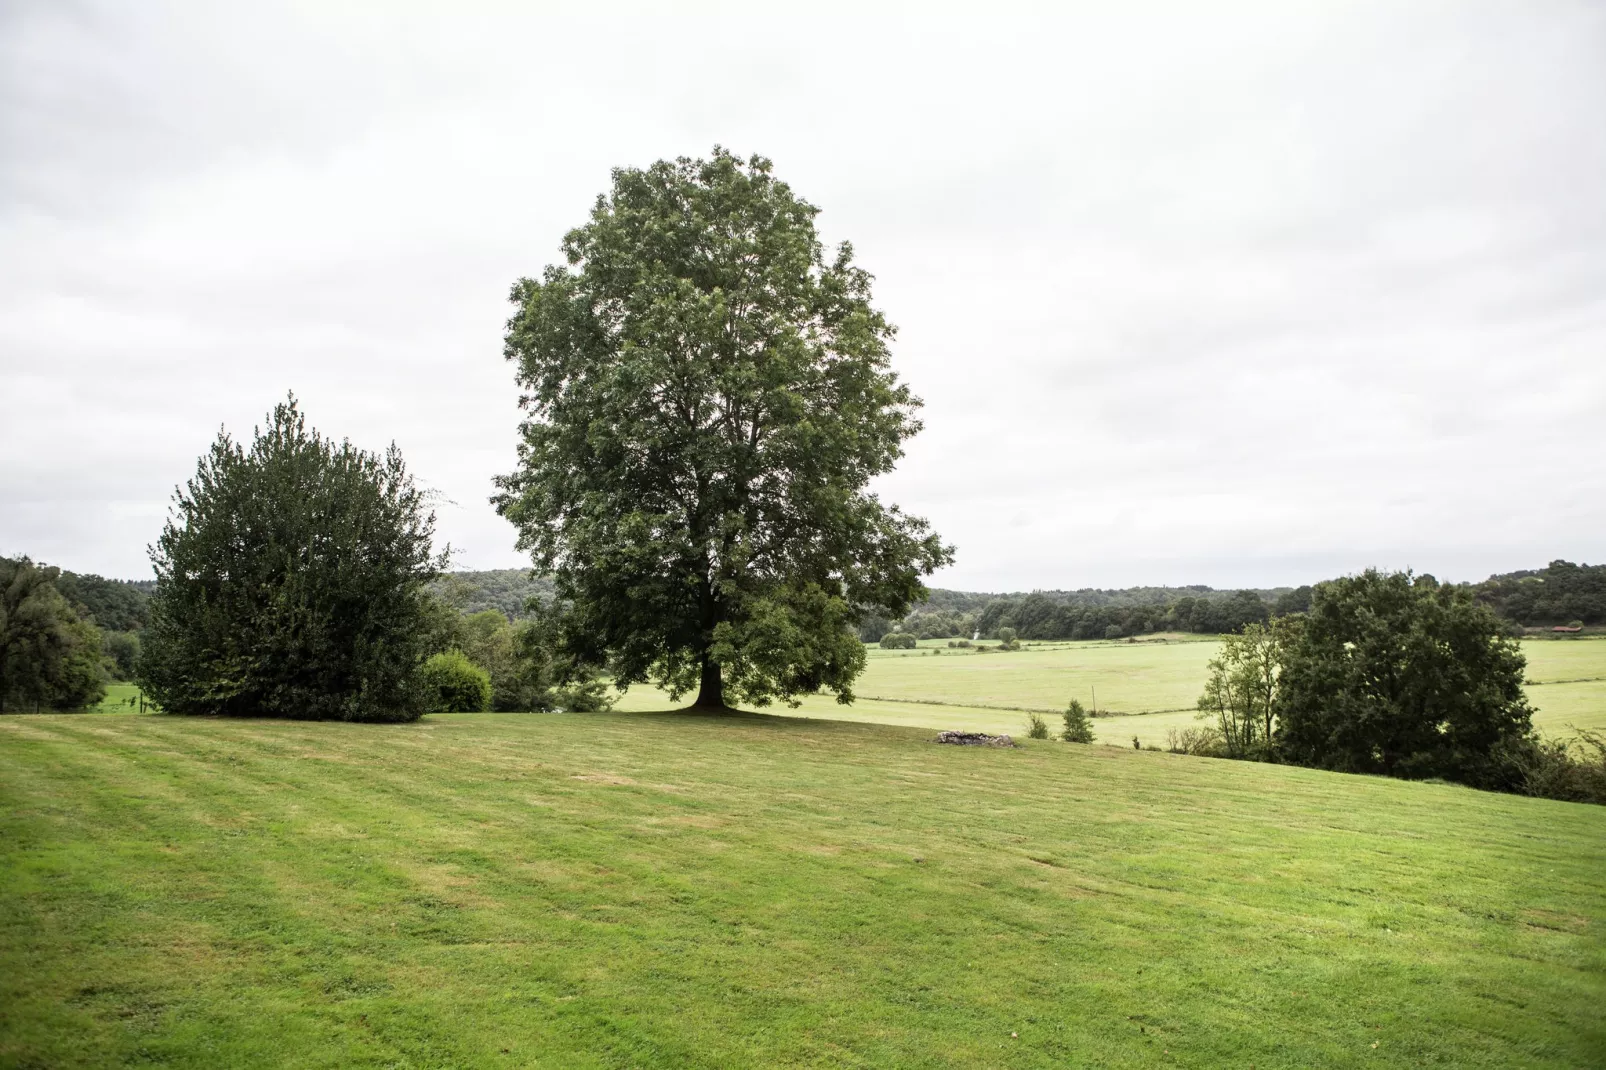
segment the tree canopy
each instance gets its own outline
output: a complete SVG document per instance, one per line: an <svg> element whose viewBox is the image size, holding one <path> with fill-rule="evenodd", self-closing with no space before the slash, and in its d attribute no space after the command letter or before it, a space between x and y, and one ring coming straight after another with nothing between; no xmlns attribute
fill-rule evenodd
<svg viewBox="0 0 1606 1070"><path fill-rule="evenodd" d="M90 618L100 628L113 632L137 631L146 626L150 595L139 582L109 579L93 574L62 571L56 579L56 586L64 596Z"/></svg>
<svg viewBox="0 0 1606 1070"><path fill-rule="evenodd" d="M98 702L105 694L105 672L101 632L83 618L57 588L61 570L22 559L0 559L0 713L10 709L75 709Z"/></svg>
<svg viewBox="0 0 1606 1070"><path fill-rule="evenodd" d="M1575 564L1564 560L1554 560L1543 570L1530 570L1492 577L1476 586L1477 598L1504 616L1526 626L1567 624L1575 621L1587 625L1606 624L1606 565Z"/></svg>
<svg viewBox="0 0 1606 1070"><path fill-rule="evenodd" d="M176 492L173 510L151 554L157 577L140 666L141 683L169 713L198 713L376 721L416 719L425 703L417 672L431 641L426 588L445 561L431 550L434 519L394 445L381 457L309 430L293 396L275 408L248 451L222 431L185 489Z"/></svg>
<svg viewBox="0 0 1606 1070"><path fill-rule="evenodd" d="M1310 610L1283 647L1279 687L1277 745L1288 761L1334 769L1412 777L1442 777L1484 787L1505 787L1510 770L1501 750L1518 745L1531 732L1531 711L1523 692L1524 657L1491 611L1476 603L1469 588L1438 584L1433 577L1371 571L1315 585Z"/></svg>
<svg viewBox="0 0 1606 1070"><path fill-rule="evenodd" d="M518 469L499 479L498 509L520 529L520 543L554 579L564 614L563 643L578 658L609 661L619 684L650 680L679 695L698 687L698 705L721 707L731 698L759 705L827 687L847 702L865 654L853 630L868 613L898 619L925 592L921 578L951 558L926 523L878 500L866 484L893 467L907 438L919 431L918 401L889 367L894 329L871 303L871 276L856 265L846 242L828 259L813 225L818 210L773 176L770 162L758 156L744 161L719 148L706 160L661 161L645 169L618 169L585 224L568 233L562 246L567 262L514 285L504 348L526 393Z"/></svg>

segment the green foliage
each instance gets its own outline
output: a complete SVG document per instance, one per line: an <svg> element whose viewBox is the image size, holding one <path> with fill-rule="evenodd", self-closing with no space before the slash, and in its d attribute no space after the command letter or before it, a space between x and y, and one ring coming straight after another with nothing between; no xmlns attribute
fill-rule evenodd
<svg viewBox="0 0 1606 1070"><path fill-rule="evenodd" d="M1037 592L1024 596L956 596L958 592L941 592L951 603L972 605L978 599L987 599L973 619L975 628L985 635L995 635L1002 626L1016 629L1021 637L1030 640L1074 640L1130 637L1166 630L1216 634L1240 631L1248 623L1264 623L1272 613L1261 593L1247 590L1231 593L1198 587L1181 589L1139 588L1123 591ZM1144 601L1164 596L1166 601Z"/></svg>
<svg viewBox="0 0 1606 1070"><path fill-rule="evenodd" d="M891 620L885 615L878 613L866 613L861 618L857 627L857 634L861 641L867 643L877 642L879 638L890 632L897 630L897 622Z"/></svg>
<svg viewBox="0 0 1606 1070"><path fill-rule="evenodd" d="M556 650L554 618L532 606L534 616L512 623L497 609L456 616L446 640L448 648L462 650L472 662L488 671L493 686L489 709L503 712L596 711L611 707L606 684L594 667L577 663Z"/></svg>
<svg viewBox="0 0 1606 1070"><path fill-rule="evenodd" d="M55 582L61 593L103 630L118 632L138 631L147 625L150 595L147 583L109 579L93 574L84 574L62 571Z"/></svg>
<svg viewBox="0 0 1606 1070"><path fill-rule="evenodd" d="M1276 598L1273 604L1272 612L1274 616L1285 616L1308 611L1310 607L1313 594L1313 588L1307 584L1289 591L1285 591Z"/></svg>
<svg viewBox="0 0 1606 1070"><path fill-rule="evenodd" d="M1508 744L1504 756L1520 775L1517 790L1529 795L1571 801L1606 804L1606 734L1579 729L1571 739L1543 739L1533 736Z"/></svg>
<svg viewBox="0 0 1606 1070"><path fill-rule="evenodd" d="M551 577L534 575L528 568L476 571L456 571L443 574L432 586L433 592L468 615L496 608L512 621L528 618L536 612L532 604L550 604L555 596Z"/></svg>
<svg viewBox="0 0 1606 1070"><path fill-rule="evenodd" d="M432 655L423 664L421 674L428 712L465 713L489 710L492 699L491 676L486 670L475 664L461 651L449 651Z"/></svg>
<svg viewBox="0 0 1606 1070"><path fill-rule="evenodd" d="M83 619L56 586L61 570L22 559L0 559L0 710L75 709L98 703L106 691L101 632L91 623Z"/></svg>
<svg viewBox="0 0 1606 1070"><path fill-rule="evenodd" d="M1035 713L1028 713L1027 738L1045 740L1049 738L1048 723L1039 715Z"/></svg>
<svg viewBox="0 0 1606 1070"><path fill-rule="evenodd" d="M900 629L915 635L921 639L968 637L975 631L975 617L966 613L938 610L924 610L911 613L903 623Z"/></svg>
<svg viewBox="0 0 1606 1070"><path fill-rule="evenodd" d="M380 457L309 431L293 397L276 408L248 451L222 432L182 492L151 555L158 577L140 668L141 683L165 712L372 721L410 720L423 711L417 671L434 635L426 588L444 561L430 550L434 519L394 445Z"/></svg>
<svg viewBox="0 0 1606 1070"><path fill-rule="evenodd" d="M1500 755L1530 733L1531 711L1523 691L1524 656L1492 612L1474 601L1469 589L1438 584L1431 576L1372 571L1316 585L1310 611L1285 649L1280 680L1278 750L1289 761L1326 768L1409 777L1440 777L1488 788L1513 788L1516 775Z"/></svg>
<svg viewBox="0 0 1606 1070"><path fill-rule="evenodd" d="M141 650L141 640L138 632L124 632L108 631L103 633L103 642L104 650L113 678L120 681L127 681L135 678Z"/></svg>
<svg viewBox="0 0 1606 1070"><path fill-rule="evenodd" d="M1166 749L1172 753L1179 753L1197 756L1228 757L1222 733L1216 728L1209 725L1199 726L1180 726L1168 728L1166 734Z"/></svg>
<svg viewBox="0 0 1606 1070"><path fill-rule="evenodd" d="M1271 626L1248 623L1240 634L1224 636L1219 655L1209 663L1210 676L1197 703L1200 718L1213 721L1227 755L1236 758L1269 758L1273 744L1280 693L1279 684L1285 650L1298 628L1295 618L1277 618Z"/></svg>
<svg viewBox="0 0 1606 1070"><path fill-rule="evenodd" d="M523 688L519 687L519 659L515 639L515 627L500 609L489 609L463 615L461 620L460 648L473 664L485 670L491 681L494 692L487 708L501 711L528 710L536 707L521 702Z"/></svg>
<svg viewBox="0 0 1606 1070"><path fill-rule="evenodd" d="M1004 650L1019 650L1018 632L1013 627L1003 627L996 630L996 635L999 641L999 647Z"/></svg>
<svg viewBox="0 0 1606 1070"><path fill-rule="evenodd" d="M1475 587L1477 598L1503 616L1528 626L1548 626L1560 624L1606 624L1606 565L1574 564L1564 560L1555 560L1542 570L1518 572L1492 577Z"/></svg>
<svg viewBox="0 0 1606 1070"><path fill-rule="evenodd" d="M814 230L815 209L774 178L767 159L740 160L718 148L709 160L661 161L644 170L618 169L587 223L565 236L566 264L515 284L505 350L527 395L518 471L499 479L498 509L515 523L539 570L551 572L562 604L562 649L580 662L608 663L621 685L650 680L677 696L698 687L698 705L723 707L727 696L758 705L829 687L846 701L865 657L855 629L872 613L898 620L925 592L920 578L951 558L923 521L884 505L864 488L899 459L903 441L919 429L916 399L889 368L890 325L870 303L870 275L854 266L848 245L827 260Z"/></svg>
<svg viewBox="0 0 1606 1070"><path fill-rule="evenodd" d="M906 633L890 632L880 637L879 646L884 649L915 649L918 644L916 636Z"/></svg>
<svg viewBox="0 0 1606 1070"><path fill-rule="evenodd" d="M1092 721L1084 707L1078 700L1073 698L1069 702L1063 716L1064 725L1061 738L1068 742L1083 743L1093 743L1095 739Z"/></svg>

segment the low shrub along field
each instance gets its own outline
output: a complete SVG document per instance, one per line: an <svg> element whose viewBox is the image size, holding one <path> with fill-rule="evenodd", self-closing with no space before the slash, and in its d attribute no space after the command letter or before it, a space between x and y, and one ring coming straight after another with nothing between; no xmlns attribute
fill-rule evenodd
<svg viewBox="0 0 1606 1070"><path fill-rule="evenodd" d="M1606 1051L1600 1007L1606 1004L1606 809L1425 784L1047 741L1014 750L934 746L927 731L791 718L613 714L442 715L404 726L69 715L0 720L0 1065L68 1067L147 1062L176 1066L1155 1066L1589 1066Z"/></svg>

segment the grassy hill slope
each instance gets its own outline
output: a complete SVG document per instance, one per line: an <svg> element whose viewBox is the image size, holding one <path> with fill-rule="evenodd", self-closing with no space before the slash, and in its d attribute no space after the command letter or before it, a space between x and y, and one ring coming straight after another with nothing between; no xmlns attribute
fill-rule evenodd
<svg viewBox="0 0 1606 1070"><path fill-rule="evenodd" d="M933 746L919 730L799 718L614 715L465 715L383 726L77 715L0 719L0 1065L605 1067L856 1066L1586 1066L1606 1056L1606 809L1271 766L1048 743L1011 751Z"/></svg>

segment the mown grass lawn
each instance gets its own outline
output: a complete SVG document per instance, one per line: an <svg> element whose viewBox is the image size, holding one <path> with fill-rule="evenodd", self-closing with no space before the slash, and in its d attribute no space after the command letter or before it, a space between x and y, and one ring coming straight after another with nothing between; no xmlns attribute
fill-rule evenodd
<svg viewBox="0 0 1606 1070"><path fill-rule="evenodd" d="M858 1066L1600 1066L1606 1059L1606 808L1262 765L1046 742L1011 751L933 746L923 730L799 718L614 715L459 715L390 727L91 715L0 718L0 1065L603 1067Z"/></svg>

